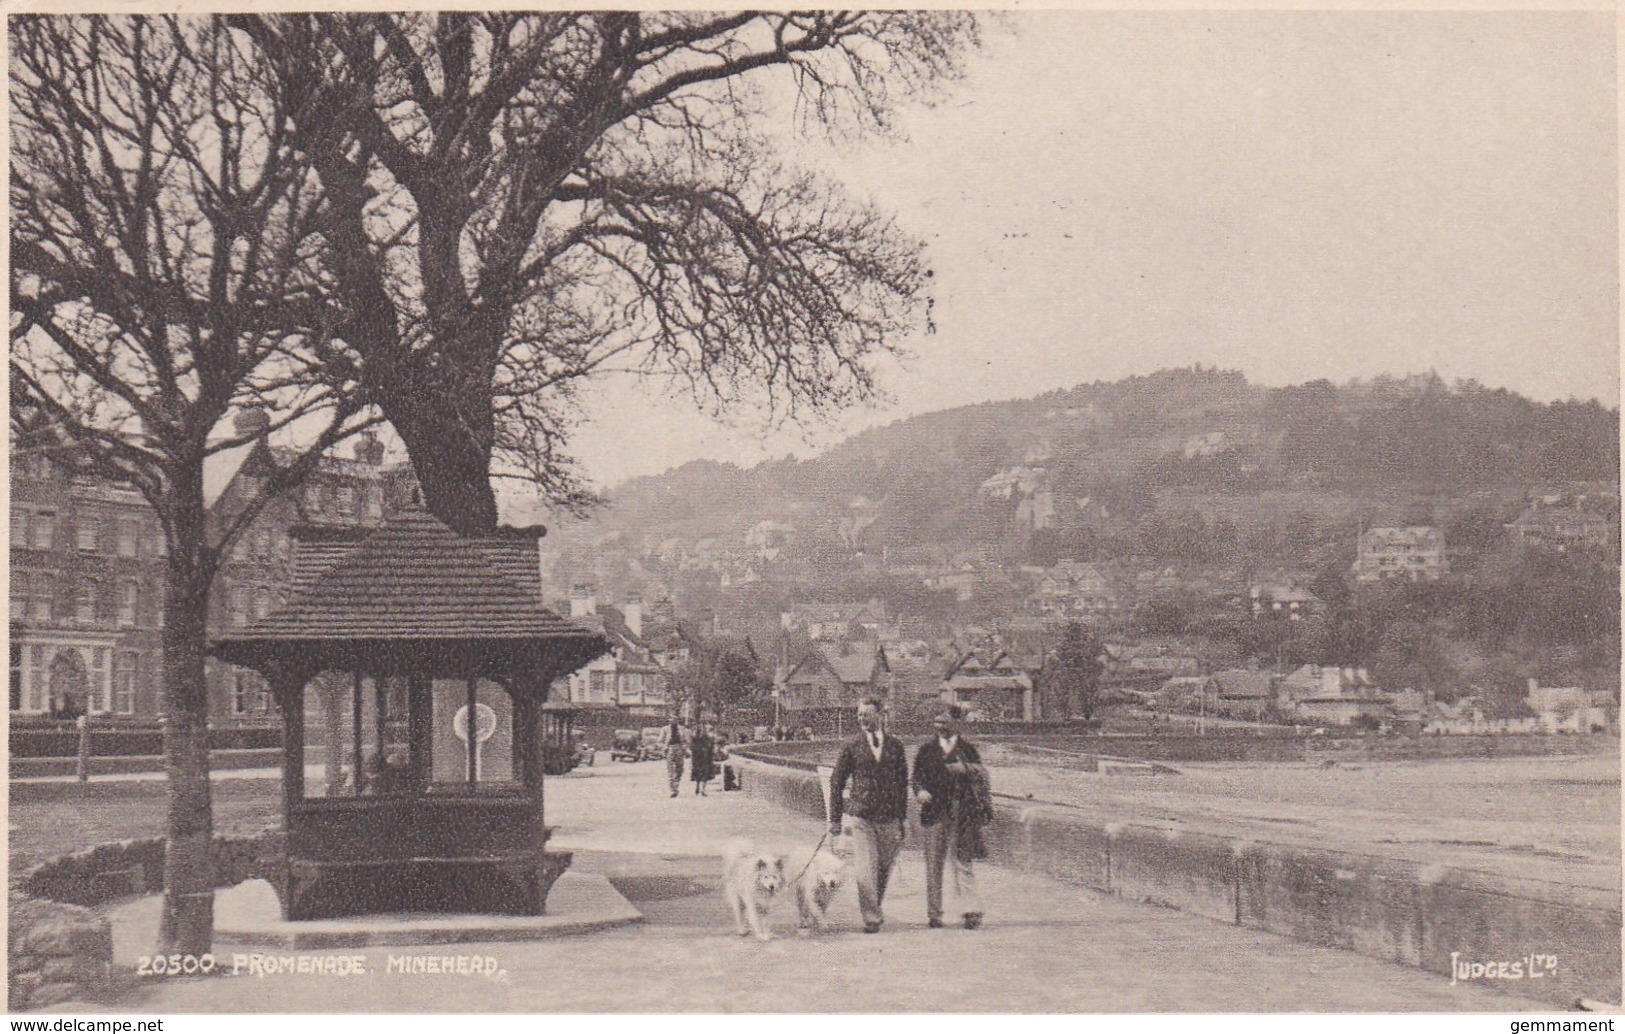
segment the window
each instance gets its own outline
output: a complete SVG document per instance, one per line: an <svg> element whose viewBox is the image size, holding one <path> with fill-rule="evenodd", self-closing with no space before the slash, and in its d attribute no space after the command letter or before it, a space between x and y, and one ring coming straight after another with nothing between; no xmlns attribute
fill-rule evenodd
<svg viewBox="0 0 1625 1034"><path fill-rule="evenodd" d="M24 711L41 712L48 708L48 699L46 695L46 681L43 670L46 661L44 647L35 645L28 648L23 674L23 683Z"/></svg>
<svg viewBox="0 0 1625 1034"><path fill-rule="evenodd" d="M106 648L97 648L91 651L92 665L89 675L89 685L87 693L87 711L91 713L104 712L110 709L110 688L108 663L110 651Z"/></svg>
<svg viewBox="0 0 1625 1034"><path fill-rule="evenodd" d="M229 600L232 626L240 626L246 623L248 618L249 598L249 589L245 587L232 587L226 592Z"/></svg>
<svg viewBox="0 0 1625 1034"><path fill-rule="evenodd" d="M121 714L134 714L136 709L136 682L139 665L139 654L132 652L120 651L115 654L112 680L113 710Z"/></svg>
<svg viewBox="0 0 1625 1034"><path fill-rule="evenodd" d="M116 553L121 557L136 557L139 533L135 522L128 520L120 520L117 525L117 532Z"/></svg>
<svg viewBox="0 0 1625 1034"><path fill-rule="evenodd" d="M94 624L97 617L97 598L99 591L99 585L93 578L75 586L73 590L74 604L74 617L76 622L82 625Z"/></svg>
<svg viewBox="0 0 1625 1034"><path fill-rule="evenodd" d="M26 510L14 506L10 518L10 532L11 536L10 543L13 548L26 548L28 544L27 523L28 514Z"/></svg>
<svg viewBox="0 0 1625 1034"><path fill-rule="evenodd" d="M268 529L259 529L254 534L252 542L252 554L263 558L272 556L272 532Z"/></svg>
<svg viewBox="0 0 1625 1034"><path fill-rule="evenodd" d="M381 487L377 485L366 485L363 490L366 513L369 518L380 519L382 515Z"/></svg>
<svg viewBox="0 0 1625 1034"><path fill-rule="evenodd" d="M14 712L21 710L23 705L23 674L24 670L23 647L14 638L10 644L10 682L9 709Z"/></svg>
<svg viewBox="0 0 1625 1034"><path fill-rule="evenodd" d="M355 495L353 487L347 484L338 486L335 491L337 512L342 516L353 516L355 508Z"/></svg>
<svg viewBox="0 0 1625 1034"><path fill-rule="evenodd" d="M26 613L35 621L49 622L53 617L53 582L42 573L36 572L23 575L25 580L24 590L28 598Z"/></svg>
<svg viewBox="0 0 1625 1034"><path fill-rule="evenodd" d="M268 709L268 696L267 687L263 677L252 671L238 670L234 672L232 704L234 715L251 715L265 713Z"/></svg>
<svg viewBox="0 0 1625 1034"><path fill-rule="evenodd" d="M254 590L253 615L256 620L264 617L270 608L271 600L270 590L263 585Z"/></svg>
<svg viewBox="0 0 1625 1034"><path fill-rule="evenodd" d="M98 550L98 537L99 525L97 519L92 515L82 513L78 515L76 526L76 546L79 551L93 553Z"/></svg>
<svg viewBox="0 0 1625 1034"><path fill-rule="evenodd" d="M49 550L54 549L56 514L51 511L38 511L31 522L33 539L33 547L40 550Z"/></svg>
<svg viewBox="0 0 1625 1034"><path fill-rule="evenodd" d="M127 580L121 584L119 599L119 612L118 619L121 627L134 627L137 623L137 609L140 592L139 583L133 580Z"/></svg>
<svg viewBox="0 0 1625 1034"><path fill-rule="evenodd" d="M589 674L590 684L588 700L594 702L610 702L610 695L608 673L601 671L594 671Z"/></svg>

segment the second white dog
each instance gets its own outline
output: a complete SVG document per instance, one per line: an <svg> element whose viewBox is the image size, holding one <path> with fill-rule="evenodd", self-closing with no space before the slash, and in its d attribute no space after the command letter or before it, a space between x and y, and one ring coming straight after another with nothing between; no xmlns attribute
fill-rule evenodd
<svg viewBox="0 0 1625 1034"><path fill-rule="evenodd" d="M799 917L798 932L804 934L814 930L828 929L827 914L834 897L851 876L852 868L849 860L827 850L817 850L810 858L792 859L791 871L799 874L795 882Z"/></svg>

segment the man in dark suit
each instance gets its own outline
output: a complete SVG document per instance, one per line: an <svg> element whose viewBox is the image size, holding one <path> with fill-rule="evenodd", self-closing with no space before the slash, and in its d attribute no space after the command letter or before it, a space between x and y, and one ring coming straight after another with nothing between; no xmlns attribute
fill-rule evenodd
<svg viewBox="0 0 1625 1034"><path fill-rule="evenodd" d="M902 844L907 813L908 771L905 747L900 740L881 730L879 702L868 698L856 711L861 734L844 746L833 770L830 793L830 835L841 835L843 814L853 839L853 867L865 933L877 933L883 922L882 902L890 874Z"/></svg>
<svg viewBox="0 0 1625 1034"><path fill-rule="evenodd" d="M945 866L951 866L955 894L967 930L977 929L982 923L983 907L977 891L972 864L986 817L976 782L986 776L977 749L958 732L962 709L952 704L933 719L934 736L917 750L912 779L916 798L921 803L920 820L925 840L928 919L931 928L941 928L943 915L942 892Z"/></svg>

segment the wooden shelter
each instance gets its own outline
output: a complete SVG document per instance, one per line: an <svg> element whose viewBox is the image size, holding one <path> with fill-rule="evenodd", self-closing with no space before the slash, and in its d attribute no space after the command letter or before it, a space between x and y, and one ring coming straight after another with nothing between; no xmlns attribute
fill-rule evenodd
<svg viewBox="0 0 1625 1034"><path fill-rule="evenodd" d="M569 856L547 852L543 794L544 724L541 717L551 682L605 652L603 638L543 608L536 542L539 531L461 538L427 513L413 509L364 536L330 530L297 533L293 592L284 607L212 644L215 657L264 674L284 719L284 823L287 854L275 880L286 919L297 920L387 911L542 913L550 885L569 864ZM326 760L326 779L319 793L306 792L307 747Z"/></svg>

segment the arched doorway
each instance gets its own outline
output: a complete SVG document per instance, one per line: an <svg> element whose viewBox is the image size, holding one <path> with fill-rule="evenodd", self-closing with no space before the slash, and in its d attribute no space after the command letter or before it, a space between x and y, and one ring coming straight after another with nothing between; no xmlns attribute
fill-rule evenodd
<svg viewBox="0 0 1625 1034"><path fill-rule="evenodd" d="M48 677L50 714L58 718L73 719L85 714L88 700L89 684L88 674L79 650L68 648L59 651L51 661Z"/></svg>

